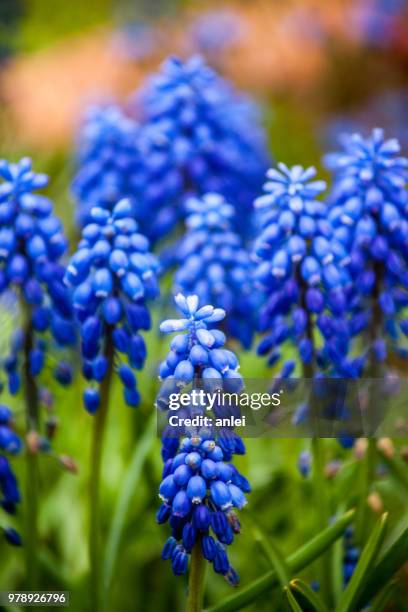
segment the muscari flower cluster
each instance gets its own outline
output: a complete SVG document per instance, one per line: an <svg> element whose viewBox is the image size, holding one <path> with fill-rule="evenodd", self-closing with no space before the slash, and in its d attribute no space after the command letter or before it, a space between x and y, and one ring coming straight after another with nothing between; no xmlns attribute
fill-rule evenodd
<svg viewBox="0 0 408 612"><path fill-rule="evenodd" d="M247 251L243 248L241 237L232 230L232 221L235 209L220 194L210 193L198 198L192 198L187 201L186 208L188 216L186 221L187 231L178 247L176 256L178 265L174 278L174 286L175 292L198 295L200 303L210 303L227 311L229 316L225 326L228 335L239 339L244 347L249 347L255 327L256 297L252 280L253 267Z"/></svg>
<svg viewBox="0 0 408 612"><path fill-rule="evenodd" d="M179 576L187 571L189 557L194 546L200 546L203 557L212 563L214 570L224 576L230 584L236 585L239 579L237 573L230 565L226 548L240 531L240 524L235 509L241 509L246 503L245 493L250 491L250 485L231 462L234 454L243 454L245 450L242 440L232 429L202 427L190 428L180 427L175 436L164 431L162 453L165 463L159 493L162 503L157 514L158 523L169 522L173 534L165 543L162 554L163 559L170 559L174 573ZM157 402L159 408L166 408L166 399L175 387L179 390L187 385L214 390L214 386L237 392L244 386L238 370L238 361L234 353L223 348L226 335L211 326L224 318L225 312L210 305L199 307L198 297L194 295L186 297L179 293L175 299L183 318L164 321L160 329L165 333L177 333L171 343L171 350L160 367L160 373L163 383ZM191 416L205 414L206 407L202 402L197 405L193 403L183 412ZM224 411L219 406L220 414Z"/></svg>
<svg viewBox="0 0 408 612"><path fill-rule="evenodd" d="M7 406L0 405L0 506L7 514L14 515L16 512L18 503L20 502L20 494L17 480L12 470L9 460L6 455L15 455L19 453L22 447L21 440L12 428L13 423L12 412ZM3 527L4 538L12 545L21 545L21 539L18 533L12 527Z"/></svg>
<svg viewBox="0 0 408 612"><path fill-rule="evenodd" d="M82 343L83 371L85 378L98 384L103 381L113 366L113 355L118 357L117 372L123 384L125 401L130 406L138 406L140 398L133 369L141 369L146 355L146 347L140 331L150 329L150 317L146 301L159 295L156 274L158 266L156 259L149 251L149 243L146 237L138 231L138 226L132 216L132 204L127 200L122 200L113 207L112 213L101 207L93 207L90 212L91 222L84 227L77 251L70 260L65 277L66 283L73 288L73 306L79 323ZM86 389L84 393L85 408L91 413L96 412L100 404L99 390L94 386ZM128 363L121 361L118 354L126 356Z"/></svg>
<svg viewBox="0 0 408 612"><path fill-rule="evenodd" d="M28 358L30 375L34 377L39 375L43 369L51 341L59 347L71 346L75 343L76 337L72 316L72 309L68 293L63 283L64 267L60 262L61 256L65 253L67 245L60 222L53 212L52 202L46 197L35 192L47 184L48 176L32 172L30 159L24 158L16 163L10 163L4 160L0 162L0 176L3 181L0 185L0 294L10 291L25 305L24 310L30 314L25 322L25 329L19 330L13 335L10 354L5 360L3 366L8 378L9 391L13 394L17 393L21 384L20 368L27 334L32 334ZM64 378L61 373L67 371L66 363L56 367L54 374L57 379Z"/></svg>
<svg viewBox="0 0 408 612"><path fill-rule="evenodd" d="M261 313L260 328L266 334L258 347L258 354L269 355L268 361L271 366L280 360L280 346L287 341L292 341L296 346L306 375L310 377L318 370L347 376L357 368L358 363L347 358L349 333L345 317L346 305L344 289L348 282L347 265L349 259L346 247L334 238L332 229L327 219L327 205L316 198L325 190L325 182L318 180L313 180L316 174L314 168L305 169L299 165L289 168L280 163L277 169L270 169L267 174L268 180L264 187L266 193L255 200L255 206L260 212L261 233L255 244L255 256L258 263L254 277L268 297ZM295 370L296 362L288 359L283 365L281 377L286 378ZM315 346L313 335L315 323L323 339L322 345Z"/></svg>
<svg viewBox="0 0 408 612"><path fill-rule="evenodd" d="M393 350L404 357L406 353L400 342L402 337L408 335L408 322L404 317L404 311L408 303L408 194L407 190L408 160L399 155L400 148L397 139L385 139L382 129L375 129L367 139L358 134L342 138L344 151L326 156L325 162L335 175L331 197L331 208L329 217L337 240L341 241L351 254L349 269L353 282L347 297L351 334L356 336L366 331L368 336L360 359L365 366L376 362L378 368L386 362L388 351Z"/></svg>
<svg viewBox="0 0 408 612"><path fill-rule="evenodd" d="M77 172L72 183L72 191L77 202L77 220L82 227L91 221L90 212L95 205L111 212L115 204L122 199L128 199L132 205L132 215L137 221L142 232L153 241L167 234L173 227L177 219L177 210L172 203L180 191L179 178L176 171L168 168L167 155L162 153L161 146L163 139L154 126L142 126L117 105L110 105L105 107L92 107L86 115L79 135L77 151Z"/></svg>
<svg viewBox="0 0 408 612"><path fill-rule="evenodd" d="M119 199L129 198L133 206L133 214L144 234L152 240L156 240L168 234L185 214L183 204L187 195L218 191L235 203L242 214L250 212L252 201L262 182L262 178L268 163L267 149L254 107L200 60L193 58L185 63L175 59L168 60L163 66L161 73L152 78L129 106L129 116L117 106L91 109L86 118L79 138L78 151L78 170L73 182L72 189L78 204L78 219L81 225L88 222L92 206L97 205L110 210ZM240 223L245 230L249 226L247 221ZM139 114L140 124L132 117Z"/></svg>
<svg viewBox="0 0 408 612"><path fill-rule="evenodd" d="M251 102L232 89L231 85L205 64L201 58L195 56L184 62L177 58L170 58L162 66L160 73L152 76L135 98L135 107L141 114L142 122L150 132L157 147L156 156L161 159L161 171L157 178L156 189L160 189L160 181L164 178L172 185L173 191L171 195L176 204L179 217L185 216L182 204L186 195L200 195L210 192L220 193L237 208L236 223L244 233L248 232L252 202L261 184L269 159L264 135L260 127L257 110ZM162 189L162 202L169 203L167 189Z"/></svg>

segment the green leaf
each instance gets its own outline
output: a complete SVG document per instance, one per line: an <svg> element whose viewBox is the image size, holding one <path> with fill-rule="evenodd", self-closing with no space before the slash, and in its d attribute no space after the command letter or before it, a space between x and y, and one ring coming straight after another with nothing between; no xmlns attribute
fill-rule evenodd
<svg viewBox="0 0 408 612"><path fill-rule="evenodd" d="M295 598L288 587L285 587L284 590L286 597L292 611L295 612L303 612L302 609L297 602Z"/></svg>
<svg viewBox="0 0 408 612"><path fill-rule="evenodd" d="M344 530L352 521L355 514L355 510L350 510L337 521L322 531L294 553L288 557L286 562L291 574L296 573L302 570L317 558L340 537L344 534ZM207 612L229 612L240 609L250 603L259 596L278 584L279 581L275 570L271 570L260 577L248 585L221 602L208 609Z"/></svg>
<svg viewBox="0 0 408 612"><path fill-rule="evenodd" d="M402 533L398 536L392 545L384 553L377 564L367 577L363 591L357 602L361 608L366 602L371 600L387 583L394 575L407 561L408 541L408 527L406 527Z"/></svg>
<svg viewBox="0 0 408 612"><path fill-rule="evenodd" d="M301 606L301 609L305 612L327 612L327 609L325 605L314 591L305 583L299 579L295 579L290 582L290 588L294 596L298 602Z"/></svg>
<svg viewBox="0 0 408 612"><path fill-rule="evenodd" d="M363 589L368 576L372 569L384 539L388 513L384 513L379 521L373 530L371 535L366 545L363 550L351 579L345 590L341 596L337 607L336 612L350 612L356 610L356 605Z"/></svg>
<svg viewBox="0 0 408 612"><path fill-rule="evenodd" d="M112 578L120 544L128 512L137 483L140 478L143 466L147 456L152 447L155 438L156 418L155 412L151 417L146 427L144 434L137 444L124 478L121 488L118 494L117 501L110 529L107 540L106 551L103 573L104 602L108 602L108 592Z"/></svg>
<svg viewBox="0 0 408 612"><path fill-rule="evenodd" d="M342 539L339 539L334 543L331 557L332 565L332 569L331 573L332 577L332 586L333 600L338 601L340 597L344 587L343 582L343 567L344 547L344 543ZM338 508L338 513L343 514L345 510L345 506L341 505Z"/></svg>
<svg viewBox="0 0 408 612"><path fill-rule="evenodd" d="M276 572L279 581L282 587L284 587L290 582L290 571L285 559L280 550L269 537L267 537L251 517L250 518L251 528L254 538L260 545L264 551L267 558Z"/></svg>

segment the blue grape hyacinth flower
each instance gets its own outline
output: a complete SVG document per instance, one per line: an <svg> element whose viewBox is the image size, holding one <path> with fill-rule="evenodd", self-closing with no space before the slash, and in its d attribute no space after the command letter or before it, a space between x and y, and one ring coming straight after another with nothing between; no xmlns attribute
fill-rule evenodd
<svg viewBox="0 0 408 612"><path fill-rule="evenodd" d="M7 514L14 515L21 498L17 480L12 470L9 460L6 455L16 455L21 451L22 445L21 440L12 428L13 422L11 409L4 405L0 405L0 506ZM21 540L19 535L13 528L5 527L3 531L5 539L10 543L14 545L21 545Z"/></svg>
<svg viewBox="0 0 408 612"><path fill-rule="evenodd" d="M390 350L404 356L403 338L408 332L407 320L404 314L408 300L408 251L407 246L408 224L408 194L407 189L408 159L399 155L400 149L397 139L386 139L383 130L375 128L367 139L356 133L342 138L344 152L328 155L325 159L327 166L333 171L334 179L330 200L331 204L330 219L336 238L344 244L351 254L349 270L353 281L347 296L351 334L357 337L366 332L370 337L361 356L362 363L379 373L386 361Z"/></svg>
<svg viewBox="0 0 408 612"><path fill-rule="evenodd" d="M241 439L233 430L217 430L211 427L181 428L174 437L163 435L163 458L165 462L159 493L162 504L157 513L157 522L162 523L169 522L172 532L163 549L162 558L171 560L173 572L177 575L186 573L193 546L199 547L204 558L212 564L215 572L222 574L230 584L237 585L239 578L229 561L226 547L233 542L234 534L240 533L240 525L236 510L242 508L246 503L245 493L250 492L250 485L231 462L234 454L244 454L245 448ZM229 391L240 392L244 383L238 371L238 361L234 353L223 348L225 335L213 326L224 318L225 312L210 305L199 307L198 296L178 294L175 299L183 318L163 322L160 329L165 333L178 333L172 340L170 352L160 367L160 376L163 381L157 404L159 408L168 407L166 403L169 387L183 389L192 383L191 402L187 413L191 415L204 414L206 407L200 400L197 405L193 398L193 389L211 389L214 381L223 381Z"/></svg>
<svg viewBox="0 0 408 612"><path fill-rule="evenodd" d="M327 219L329 206L318 198L326 188L323 181L314 179L316 172L314 168L305 169L301 166L288 167L284 164L279 164L277 169L273 168L268 171L263 195L254 202L259 214L261 233L255 243L254 252L257 263L255 280L266 295L266 302L261 313L260 330L266 333L258 348L258 354L269 355L268 360L270 365L280 362L280 347L289 341L293 344L303 366L304 374L310 378L319 370L346 375L354 367L347 358L349 332L345 319L346 305L344 289L348 282L347 268L349 257L346 247L334 238L332 229ZM286 379L295 370L296 362L288 359L283 366L281 376ZM313 336L316 325L323 338L322 346L317 347Z"/></svg>
<svg viewBox="0 0 408 612"><path fill-rule="evenodd" d="M147 131L151 136L152 151L147 157L158 158L162 169L154 184L154 189L160 192L162 205L173 202L180 218L184 216L183 202L185 197L213 192L219 193L236 206L235 224L246 235L251 228L252 202L262 183L264 174L269 162L265 136L261 128L257 110L253 103L236 91L197 55L184 62L173 56L163 64L159 73L149 78L146 84L134 97L133 105ZM162 187L160 181L163 176L166 182ZM171 186L169 195L167 184Z"/></svg>
<svg viewBox="0 0 408 612"><path fill-rule="evenodd" d="M114 354L118 355L116 370L124 388L124 399L129 406L138 406L140 398L133 369L142 369L146 354L146 347L140 331L150 329L150 317L146 302L158 296L158 284L156 274L158 267L156 259L149 251L149 243L145 236L138 231L138 226L132 215L132 204L127 200L122 200L114 206L112 213L101 207L93 207L90 212L91 222L84 227L77 251L72 257L66 271L65 280L72 289L73 306L79 323L82 343L83 371L85 378L98 384L104 380L113 366ZM84 395L85 406L90 413L98 411L100 400L98 389L94 386L85 390ZM127 357L127 363L120 361L119 354Z"/></svg>
<svg viewBox="0 0 408 612"><path fill-rule="evenodd" d="M75 343L76 337L72 308L63 279L65 269L61 261L67 247L61 223L53 213L53 206L50 199L36 192L47 185L49 179L46 175L33 172L30 158L22 158L18 163L10 163L4 160L0 161L0 241L0 294L10 291L20 301L25 317L25 329L17 330L12 339L10 355L4 360L4 368L8 378L10 392L14 394L19 390L21 358L29 334L30 347L28 356L30 375L34 377L38 376L44 368L47 354L54 344L59 347L71 346Z"/></svg>
<svg viewBox="0 0 408 612"><path fill-rule="evenodd" d="M111 104L105 107L92 107L87 111L79 133L77 148L77 170L72 182L71 188L77 204L77 220L81 228L91 221L90 212L95 205L110 211L119 200L126 198L132 203L132 215L137 221L143 234L153 241L158 239L170 232L179 218L174 200L180 195L181 188L177 171L168 164L168 157L163 148L163 143L167 142L160 131L154 126L142 126L126 113L120 106Z"/></svg>
<svg viewBox="0 0 408 612"><path fill-rule="evenodd" d="M249 348L256 325L255 320L257 305L257 296L253 284L253 266L248 253L242 246L242 238L232 230L232 222L234 215L234 207L219 194L209 193L200 198L192 198L187 201L186 208L188 216L186 221L187 231L177 249L176 258L179 265L174 277L174 290L186 294L197 294L200 303L210 303L227 311L229 316L225 328L227 334L238 339L244 347Z"/></svg>

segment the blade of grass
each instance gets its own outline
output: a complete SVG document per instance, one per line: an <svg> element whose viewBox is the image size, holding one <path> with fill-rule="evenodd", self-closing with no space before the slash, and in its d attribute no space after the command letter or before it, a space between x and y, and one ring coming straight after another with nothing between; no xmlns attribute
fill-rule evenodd
<svg viewBox="0 0 408 612"><path fill-rule="evenodd" d="M344 547L344 543L342 539L338 539L333 546L333 551L331 556L332 566L332 590L334 601L336 602L338 601L343 590L343 567ZM341 505L338 508L338 514L342 515L345 510L345 506Z"/></svg>
<svg viewBox="0 0 408 612"><path fill-rule="evenodd" d="M406 527L401 534L398 535L396 539L384 553L375 567L370 573L367 579L362 593L357 602L358 606L362 607L363 602L370 601L386 584L403 565L407 562L408 540L408 527Z"/></svg>
<svg viewBox="0 0 408 612"><path fill-rule="evenodd" d="M302 609L297 602L295 598L288 587L285 587L284 590L285 595L290 607L293 612L303 612Z"/></svg>
<svg viewBox="0 0 408 612"><path fill-rule="evenodd" d="M259 543L271 565L275 570L279 581L282 587L283 588L290 582L290 572L286 560L279 549L270 538L266 536L252 518L247 516L250 520L251 528L255 541Z"/></svg>
<svg viewBox="0 0 408 612"><path fill-rule="evenodd" d="M352 521L355 514L355 510L350 510L337 521L324 530L295 552L289 556L286 562L288 566L290 573L296 573L302 570L322 554L337 539L343 535L345 529ZM238 610L247 605L259 596L278 584L280 584L275 570L271 570L223 601L208 609L207 612L230 612Z"/></svg>
<svg viewBox="0 0 408 612"><path fill-rule="evenodd" d="M152 448L155 436L156 420L156 415L154 411L147 425L143 435L136 447L130 462L117 498L116 506L107 540L103 576L104 601L106 606L108 603L108 593L113 574L122 535L129 509L137 483L140 478L143 466L148 454Z"/></svg>
<svg viewBox="0 0 408 612"><path fill-rule="evenodd" d="M384 539L388 513L384 513L380 520L374 528L370 537L366 545L363 550L352 577L349 583L341 596L335 612L350 612L357 609L356 604L364 587L364 583L373 567Z"/></svg>
<svg viewBox="0 0 408 612"><path fill-rule="evenodd" d="M296 579L291 581L289 587L297 601L301 605L301 609L305 612L328 612L328 611L325 605L314 591L304 582L298 579Z"/></svg>

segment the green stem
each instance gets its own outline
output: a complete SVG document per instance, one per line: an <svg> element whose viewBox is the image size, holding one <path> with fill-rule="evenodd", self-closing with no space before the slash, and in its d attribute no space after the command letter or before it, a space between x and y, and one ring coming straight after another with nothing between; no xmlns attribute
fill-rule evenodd
<svg viewBox="0 0 408 612"><path fill-rule="evenodd" d="M98 612L102 609L101 592L101 561L102 559L100 547L101 532L100 507L100 491L102 456L104 437L108 411L110 391L112 377L114 364L114 349L110 331L109 329L105 343L105 356L108 361L108 369L100 387L100 405L94 417L93 426L93 433L91 451L90 496L90 516L89 547L91 579L90 592L93 612Z"/></svg>
<svg viewBox="0 0 408 612"><path fill-rule="evenodd" d="M327 485L324 473L325 463L325 452L323 441L319 436L319 432L315 431L311 443L313 466L314 499L316 505L317 531L320 532L327 528L329 521L329 503L327 495L326 485ZM320 583L322 595L327 605L331 605L331 572L332 566L331 551L327 551L319 560L319 567ZM300 300L301 306L307 314L307 323L306 334L313 347L313 356L315 353L315 346L313 328L313 322L307 307L306 296L307 288L298 270L299 287L301 287ZM303 374L304 378L309 380L312 385L315 372L314 358L309 364L303 364ZM310 404L309 408L313 419L314 417L314 406ZM310 403L313 404L313 389L311 390Z"/></svg>
<svg viewBox="0 0 408 612"><path fill-rule="evenodd" d="M27 445L26 456L26 481L25 492L26 496L25 539L26 574L27 588L31 590L38 587L38 561L37 557L38 549L38 491L39 487L38 458L35 446L35 440L32 440L32 446ZM24 352L23 375L23 384L26 419L26 431L27 435L37 434L40 426L39 403L39 396L36 382L30 371L30 354L34 346L31 309L22 302L22 306L24 314Z"/></svg>
<svg viewBox="0 0 408 612"><path fill-rule="evenodd" d="M323 440L317 437L313 437L311 443L313 466L313 476L315 499L318 530L320 532L327 528L329 524L329 510L326 489L327 484L324 474L324 467L325 465ZM331 573L332 563L330 549L319 558L319 570L322 596L328 606L331 602Z"/></svg>
<svg viewBox="0 0 408 612"><path fill-rule="evenodd" d="M198 540L193 548L191 557L189 579L187 606L187 612L201 612L203 608L203 597L206 562L201 551L201 542Z"/></svg>

